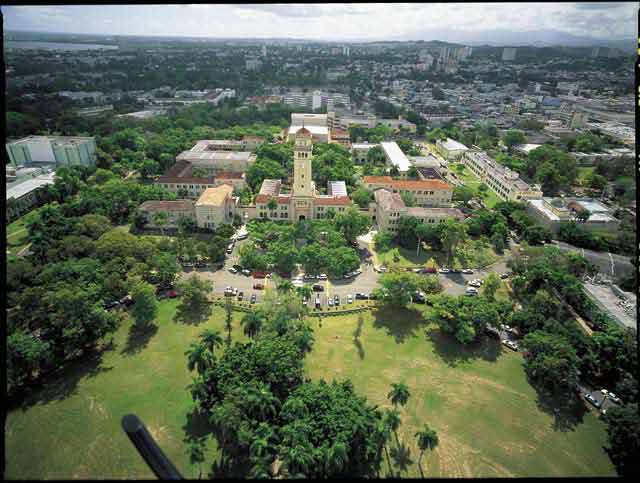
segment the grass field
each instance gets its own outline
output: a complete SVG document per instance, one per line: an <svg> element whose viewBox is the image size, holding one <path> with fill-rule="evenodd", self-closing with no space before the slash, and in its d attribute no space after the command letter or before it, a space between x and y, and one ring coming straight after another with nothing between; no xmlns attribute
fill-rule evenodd
<svg viewBox="0 0 640 483"><path fill-rule="evenodd" d="M417 256L415 250L410 250L397 245L386 252L378 253L372 248L376 265L384 265L391 269L402 270L406 268L418 266L424 266L427 261L432 258L441 266L447 266L446 254L442 252L422 248ZM492 248L478 240L468 240L459 247L455 256L454 266L479 268L490 264L498 260L498 256Z"/></svg>
<svg viewBox="0 0 640 483"><path fill-rule="evenodd" d="M7 225L7 249L11 255L16 255L28 244L27 233L24 222L24 218L21 218Z"/></svg>
<svg viewBox="0 0 640 483"><path fill-rule="evenodd" d="M402 450L395 452L396 443L391 443L394 472L405 466L402 477L422 477L417 464L419 453L413 434L426 422L439 433L440 444L432 455L425 455L422 465L425 477L469 477L614 475L614 470L602 447L605 441L604 424L589 413L554 416L539 403L537 393L526 380L520 354L501 349L497 342L488 341L466 350L427 324L417 312L380 310L365 315L360 343L354 343L353 336L357 323L355 317L337 317L324 320L321 327L314 325L316 343L312 352L307 358L307 372L312 379L324 378L328 380L350 378L358 392L380 407L391 407L386 397L392 382L405 382L412 394L406 407L400 409L402 421L398 434ZM386 461L383 467L388 472Z"/></svg>
<svg viewBox="0 0 640 483"><path fill-rule="evenodd" d="M614 469L602 449L605 439L604 424L590 414L553 416L524 377L520 354L502 351L497 343L487 342L466 350L425 322L420 312L380 310L364 313L364 323L359 343L352 341L358 316L325 317L320 328L317 317L311 319L316 341L312 353L307 356L307 374L314 379L351 378L358 392L379 406L389 406L386 397L391 382L405 381L412 394L407 406L401 409L403 423L397 434L406 451L398 453L391 443L392 460L398 459L396 467L407 466L402 476L421 476L416 464L419 454L412 435L426 422L438 431L440 443L434 454L425 456L422 465L426 476L553 476L614 475ZM9 479L124 478L149 478L153 477L120 428L120 418L129 412L138 415L179 470L186 478L197 478L199 470L186 455L185 435L201 435L205 425L187 418L193 402L186 388L191 379L183 353L191 342L206 326L223 330L225 312L217 307L211 320L198 326L174 323L176 301L162 301L157 332L144 336L130 337L130 322L126 322L114 336L114 347L99 358L78 363L36 393L24 407L10 411L5 425L6 475ZM244 340L236 314L233 333L234 340ZM215 443L209 441L207 457L209 464L215 456ZM203 464L204 475L210 469Z"/></svg>
<svg viewBox="0 0 640 483"><path fill-rule="evenodd" d="M478 188L482 183L475 175L462 164L452 164L451 167L452 172L456 174L457 178L463 181L465 185L473 191L475 195L478 195ZM497 203L501 201L495 193L487 186L487 190L482 198L485 204L489 208L493 208Z"/></svg>
<svg viewBox="0 0 640 483"><path fill-rule="evenodd" d="M120 420L125 414L134 413L140 417L163 450L186 478L198 478L198 468L190 463L185 451L185 428L189 427L189 434L199 432L202 426L186 418L192 406L191 396L186 387L191 381L184 354L189 344L205 328L218 328L224 336L224 309L216 308L210 321L196 326L173 322L176 301L161 301L156 334L129 339L131 322L125 323L114 336L114 349L104 353L101 360L79 362L58 379L54 380L35 396L27 407L9 412L6 422L5 443L6 465L5 476L11 479L93 479L154 478L121 429ZM239 325L240 314L235 315L232 336L233 340L246 340ZM210 451L215 451L215 443L210 443Z"/></svg>

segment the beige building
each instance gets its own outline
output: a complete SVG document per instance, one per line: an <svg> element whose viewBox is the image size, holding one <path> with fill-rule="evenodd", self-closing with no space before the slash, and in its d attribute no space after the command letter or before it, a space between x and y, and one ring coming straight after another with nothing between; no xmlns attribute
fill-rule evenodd
<svg viewBox="0 0 640 483"><path fill-rule="evenodd" d="M228 185L222 185L215 188L207 188L204 192L198 199L195 204L195 216L198 227L212 229L217 227L222 224L231 224L236 210L237 199L232 197L233 188Z"/></svg>
<svg viewBox="0 0 640 483"><path fill-rule="evenodd" d="M250 151L239 151L217 150L217 141L207 140L201 140L191 150L182 152L176 157L176 161L187 161L192 167L200 169L210 175L214 175L220 172L245 172L255 161L256 155Z"/></svg>
<svg viewBox="0 0 640 483"><path fill-rule="evenodd" d="M588 198L554 198L546 197L539 199L526 200L528 212L539 222L551 230L555 232L560 228L561 224L572 221L576 221L577 216L580 212L587 211L591 214L585 222L579 222L580 226L588 230L595 231L617 232L621 221L613 217L610 208L595 200Z"/></svg>
<svg viewBox="0 0 640 483"><path fill-rule="evenodd" d="M451 185L441 180L434 179L416 180L394 180L388 176L365 176L363 179L364 186L368 189L374 191L383 188L395 193L401 194L408 191L414 195L418 206L429 207L448 206L451 202L453 190Z"/></svg>
<svg viewBox="0 0 640 483"><path fill-rule="evenodd" d="M154 200L148 201L141 204L138 209L146 215L148 228L176 228L178 220L181 218L195 219L195 213L194 202L190 200L161 201ZM161 227L154 222L154 215L161 212L167 213L167 223Z"/></svg>
<svg viewBox="0 0 640 483"><path fill-rule="evenodd" d="M360 164L364 163L367 159L368 153L371 148L378 146L379 145L375 143L371 143L364 142L366 143L355 143L351 145L351 149L352 155L354 162Z"/></svg>
<svg viewBox="0 0 640 483"><path fill-rule="evenodd" d="M538 184L531 186L520 179L518 173L498 163L490 157L483 151L474 149L466 152L462 159L465 165L482 181L493 190L500 199L505 200L511 200L515 201L529 199L538 199L542 198L543 194Z"/></svg>
<svg viewBox="0 0 640 483"><path fill-rule="evenodd" d="M401 217L415 217L422 223L430 224L443 222L450 217L457 220L463 220L465 215L459 210L454 208L432 207L407 207L399 194L383 188L376 190L374 194L375 200L375 220L380 231L387 230L397 234L399 221Z"/></svg>
<svg viewBox="0 0 640 483"><path fill-rule="evenodd" d="M241 190L246 186L244 173L240 172L217 172L215 176L201 176L196 169L194 174L194 166L186 160L179 161L163 175L156 178L155 183L176 194L180 197L185 197L195 199L199 197L206 189L216 187L224 184L233 186L236 189Z"/></svg>
<svg viewBox="0 0 640 483"><path fill-rule="evenodd" d="M312 176L312 150L313 135L307 128L300 128L295 136L294 159L294 177L291 193L281 193L282 184L280 180L265 179L255 200L256 208L255 217L277 220L297 221L307 219L324 219L331 208L337 213L343 212L352 205L350 198L341 194L337 195L318 195ZM248 217L252 215L248 212Z"/></svg>

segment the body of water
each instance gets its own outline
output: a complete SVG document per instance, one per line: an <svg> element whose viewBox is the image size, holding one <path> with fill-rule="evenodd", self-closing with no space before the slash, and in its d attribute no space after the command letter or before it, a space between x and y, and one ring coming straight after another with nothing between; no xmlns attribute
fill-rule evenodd
<svg viewBox="0 0 640 483"><path fill-rule="evenodd" d="M37 41L7 41L4 43L5 49L32 49L55 50L71 51L88 50L98 50L102 49L111 50L117 49L120 47L112 45L92 44L66 43L49 42Z"/></svg>

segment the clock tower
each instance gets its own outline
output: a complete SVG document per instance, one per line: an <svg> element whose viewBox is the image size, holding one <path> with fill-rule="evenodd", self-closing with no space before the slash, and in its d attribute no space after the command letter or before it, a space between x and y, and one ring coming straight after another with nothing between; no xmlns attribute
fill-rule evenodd
<svg viewBox="0 0 640 483"><path fill-rule="evenodd" d="M315 193L315 185L312 179L312 136L310 131L303 127L296 133L295 139L294 154L294 174L293 195L296 197L313 197Z"/></svg>

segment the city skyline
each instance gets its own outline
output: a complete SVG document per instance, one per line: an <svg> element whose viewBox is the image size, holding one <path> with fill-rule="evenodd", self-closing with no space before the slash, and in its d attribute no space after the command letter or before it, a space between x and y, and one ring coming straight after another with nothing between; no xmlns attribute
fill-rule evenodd
<svg viewBox="0 0 640 483"><path fill-rule="evenodd" d="M489 42L501 39L504 44L523 44L519 39L526 33L532 43L579 43L591 39L600 41L625 39L635 37L638 18L638 2L593 2L589 3L419 4L319 4L167 5L149 7L141 5L73 6L7 6L2 8L5 30L105 35L168 36L216 38L293 38L305 40L370 41L389 40L438 40L476 44L485 40ZM445 29L441 25L456 26Z"/></svg>

